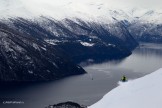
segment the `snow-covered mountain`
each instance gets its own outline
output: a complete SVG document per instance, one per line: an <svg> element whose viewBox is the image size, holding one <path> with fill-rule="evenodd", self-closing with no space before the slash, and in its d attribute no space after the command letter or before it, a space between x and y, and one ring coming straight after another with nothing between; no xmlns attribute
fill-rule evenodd
<svg viewBox="0 0 162 108"><path fill-rule="evenodd" d="M73 18L75 17L90 21L96 21L98 20L102 22L112 21L113 20L112 16L113 17L119 20L128 20L130 21L135 19L133 18L139 18L140 20L147 21L153 21L157 23L162 23L161 16L162 18L162 10L158 9L154 9L136 8L132 8L124 7L126 8L116 7L112 7L110 2L105 0L78 0L51 0L5 0L1 0L0 7L1 18L13 17L17 17L30 18L42 16L49 16L54 18L58 20L66 18Z"/></svg>
<svg viewBox="0 0 162 108"><path fill-rule="evenodd" d="M55 0L12 0L1 0L0 8L1 18L4 17L4 18L9 17L17 17L30 18L42 16L48 16L52 17L56 19L73 18L75 17L90 21L95 21L99 20L103 22L105 22L113 20L111 16L118 17L121 19L130 16L128 16L121 10L117 11L112 9L107 5L110 3L103 0L79 0L59 0L61 1Z"/></svg>
<svg viewBox="0 0 162 108"><path fill-rule="evenodd" d="M162 18L161 10L154 10L138 8L117 8L111 7L110 2L103 0L85 0L87 1L79 0L30 0L0 0L0 22L5 25L12 30L29 37L38 40L42 40L39 42L43 42L57 48L62 51L67 53L64 54L72 60L77 63L83 60L90 59L88 58L94 59L105 58L109 59L120 58L131 54L131 50L137 46L138 44L136 40L141 41L162 42L162 35L161 28Z"/></svg>
<svg viewBox="0 0 162 108"><path fill-rule="evenodd" d="M100 101L89 107L87 108L131 108L151 108L155 107L156 108L161 108L162 104L161 102L162 96L161 91L162 85L160 84L162 80L162 69L160 69L156 71L155 72L138 79L121 84L120 86L111 91L103 97Z"/></svg>
<svg viewBox="0 0 162 108"><path fill-rule="evenodd" d="M85 72L80 66L76 65L68 58L66 56L63 52L56 47L54 47L41 40L39 40L30 36L26 34L23 34L13 29L2 23L0 23L0 81L36 81L49 80L53 80L61 78L67 76L85 73Z"/></svg>
<svg viewBox="0 0 162 108"><path fill-rule="evenodd" d="M79 62L80 60L82 61L85 59L96 59L100 57L105 57L108 59L116 58L120 58L122 57L130 54L132 49L137 46L137 42L134 39L129 33L127 29L122 25L124 24L118 24L110 25L102 24L94 22L89 22L79 19L72 20L70 19L65 19L61 21L56 20L52 18L40 17L39 20L34 20L34 21L26 19L20 18L12 19L4 21L8 25L15 30L21 32L22 34L26 34L36 38L39 39L43 40L49 44L60 47L63 50L75 61ZM110 29L108 28L113 28L114 29Z"/></svg>
<svg viewBox="0 0 162 108"><path fill-rule="evenodd" d="M128 24L126 24L127 28L131 34L135 39L139 41L150 42L160 42L161 44L162 40L162 12L159 8L159 10L140 9L135 9L131 12L127 12L130 13L134 17L132 21Z"/></svg>
<svg viewBox="0 0 162 108"><path fill-rule="evenodd" d="M116 2L116 7L113 7L110 1L102 0L85 0L87 1L81 0L50 0L1 0L0 7L1 19L14 18L19 17L33 19L37 19L41 16L44 16L48 18L53 18L53 19L61 21L65 19L75 20L76 18L88 22L94 22L102 24L116 25L116 21L121 22L123 22L127 28L134 37L135 38L140 41L146 41L157 42L161 42L162 40L161 26L162 22L162 9L155 9L133 8L127 8L129 7L121 8L120 5L117 9L117 4ZM114 27L111 29L109 30L114 30Z"/></svg>

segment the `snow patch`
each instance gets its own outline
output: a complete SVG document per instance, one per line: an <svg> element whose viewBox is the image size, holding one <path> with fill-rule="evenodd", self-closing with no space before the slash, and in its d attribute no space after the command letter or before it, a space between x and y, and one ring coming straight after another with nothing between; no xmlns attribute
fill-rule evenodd
<svg viewBox="0 0 162 108"><path fill-rule="evenodd" d="M43 47L41 47L42 49L46 51L47 49Z"/></svg>
<svg viewBox="0 0 162 108"><path fill-rule="evenodd" d="M122 6L121 3L125 3L122 5L126 5L125 2L109 2L106 0L56 0L1 0L0 3L0 9L1 17L0 19L14 17L20 17L31 18L31 19L40 17L41 16L47 16L60 20L67 18L79 18L88 21L102 22L105 23L110 22L114 22L114 18L121 21L125 20L130 21L132 21L138 17L141 20L145 20L151 22L162 23L162 19L161 21L162 15L162 9L156 9L152 10L143 8L135 8ZM53 32L57 37L57 32ZM48 28L51 29L52 31L52 28ZM113 4L114 6L111 5Z"/></svg>
<svg viewBox="0 0 162 108"><path fill-rule="evenodd" d="M116 45L112 44L108 44L108 46L116 47Z"/></svg>
<svg viewBox="0 0 162 108"><path fill-rule="evenodd" d="M60 42L58 40L48 39L44 40L49 44L53 45L57 45L56 42Z"/></svg>
<svg viewBox="0 0 162 108"><path fill-rule="evenodd" d="M29 74L33 74L33 71L28 71Z"/></svg>
<svg viewBox="0 0 162 108"><path fill-rule="evenodd" d="M84 46L86 46L90 47L94 46L94 43L83 42L79 42Z"/></svg>
<svg viewBox="0 0 162 108"><path fill-rule="evenodd" d="M38 45L34 43L32 43L32 45L35 49L40 50Z"/></svg>
<svg viewBox="0 0 162 108"><path fill-rule="evenodd" d="M155 72L138 79L130 81L124 83L120 83L120 86L111 91L107 94L98 102L93 105L88 107L89 108L161 108L162 106L162 101L161 103L162 97L162 92L161 94L162 87L162 83L161 85L162 79L162 69L160 69L156 71Z"/></svg>
<svg viewBox="0 0 162 108"><path fill-rule="evenodd" d="M51 63L57 68L59 68L57 64L53 62Z"/></svg>

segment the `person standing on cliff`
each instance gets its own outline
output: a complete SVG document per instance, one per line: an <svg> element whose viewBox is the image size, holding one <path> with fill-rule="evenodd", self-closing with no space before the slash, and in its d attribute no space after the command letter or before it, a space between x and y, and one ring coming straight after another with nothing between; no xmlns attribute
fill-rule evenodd
<svg viewBox="0 0 162 108"><path fill-rule="evenodd" d="M125 82L126 80L127 82L127 79L125 75L123 75L121 79L121 81Z"/></svg>

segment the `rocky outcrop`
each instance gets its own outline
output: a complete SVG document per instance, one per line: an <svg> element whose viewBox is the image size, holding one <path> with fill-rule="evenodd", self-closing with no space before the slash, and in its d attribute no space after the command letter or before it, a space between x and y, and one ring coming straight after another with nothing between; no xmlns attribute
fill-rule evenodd
<svg viewBox="0 0 162 108"><path fill-rule="evenodd" d="M45 108L88 108L86 106L80 105L74 102L72 102L68 101L70 102L61 103L53 105L51 105Z"/></svg>

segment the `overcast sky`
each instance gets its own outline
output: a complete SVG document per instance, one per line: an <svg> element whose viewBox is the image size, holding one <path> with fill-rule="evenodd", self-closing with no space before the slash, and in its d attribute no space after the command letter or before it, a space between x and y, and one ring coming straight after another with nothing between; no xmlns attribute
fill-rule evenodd
<svg viewBox="0 0 162 108"><path fill-rule="evenodd" d="M101 16L105 15L107 9L112 9L113 11L113 8L118 9L124 10L125 9L127 11L131 10L136 7L138 11L138 15L145 13L145 9L147 11L153 9L159 10L161 13L162 9L162 0L0 0L0 15L3 16L14 16L14 15L18 16L22 16L38 15L42 14L45 15L47 14L49 16L56 16L61 17L67 15L72 16L73 14L77 14L83 13L88 15L91 14L91 16ZM139 9L137 8L141 8L142 9ZM100 8L102 9L97 9Z"/></svg>
<svg viewBox="0 0 162 108"><path fill-rule="evenodd" d="M30 0L27 2L31 1L30 2L36 1L37 2L51 2L49 3L53 2L53 4L56 4L66 2L71 2L71 1L80 3L81 2L89 2L87 3L92 2L96 2L100 3L103 2L103 3L116 8L119 7L119 8L121 7L125 7L132 8L130 7L135 8L135 7L142 8L150 8L157 9L161 8L162 10L162 0ZM12 2L11 1L13 2L14 0L0 0L0 2L8 1ZM15 0L17 1L28 1L26 0Z"/></svg>
<svg viewBox="0 0 162 108"><path fill-rule="evenodd" d="M112 6L119 7L117 6L126 7L133 7L148 8L154 8L155 9L162 8L162 0L104 0L105 2L109 2Z"/></svg>

